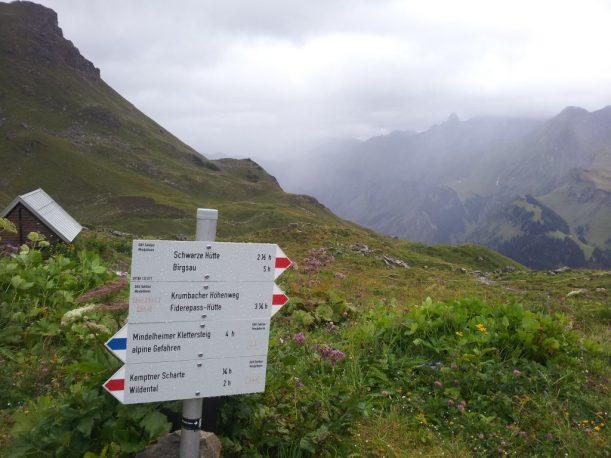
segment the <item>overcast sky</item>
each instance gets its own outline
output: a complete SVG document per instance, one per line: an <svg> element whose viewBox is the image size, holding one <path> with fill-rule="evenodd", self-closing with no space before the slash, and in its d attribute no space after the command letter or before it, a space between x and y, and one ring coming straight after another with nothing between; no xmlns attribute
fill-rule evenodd
<svg viewBox="0 0 611 458"><path fill-rule="evenodd" d="M180 0L44 0L40 1L57 11L64 34L101 70L102 78L131 102L204 155L268 157L294 152L325 138L363 138L399 129L423 130L456 112L463 119L484 115L550 117L568 105L577 105L593 111L611 103L611 2L607 0L422 0L418 1L346 0Z"/></svg>

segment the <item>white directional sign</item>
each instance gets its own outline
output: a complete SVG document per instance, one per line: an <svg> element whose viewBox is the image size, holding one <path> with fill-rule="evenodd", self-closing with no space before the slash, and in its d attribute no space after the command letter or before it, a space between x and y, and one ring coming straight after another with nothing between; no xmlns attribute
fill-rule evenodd
<svg viewBox="0 0 611 458"><path fill-rule="evenodd" d="M207 323L187 322L152 323L129 323L106 343L107 348L127 364L151 362L196 360L267 354L268 348L270 319L269 310L267 319L211 321Z"/></svg>
<svg viewBox="0 0 611 458"><path fill-rule="evenodd" d="M128 324L106 342L106 347L126 364L103 386L124 404L164 401L259 392L265 390L265 377L271 317L288 301L288 297L274 284L274 279L293 264L276 244L187 241L133 240Z"/></svg>
<svg viewBox="0 0 611 458"><path fill-rule="evenodd" d="M264 391L267 355L263 354L259 356L186 361L137 364L127 364L120 369L104 384L104 388L121 402L127 404L187 399L210 396L219 396L260 392Z"/></svg>
<svg viewBox="0 0 611 458"><path fill-rule="evenodd" d="M151 282L140 281L131 283L129 306L129 323L147 323L152 322L218 320L253 318L269 319L271 310L283 305L289 300L285 294L272 282Z"/></svg>
<svg viewBox="0 0 611 458"><path fill-rule="evenodd" d="M138 282L156 282L161 281L180 282L184 281L199 282L234 281L238 279L243 282L259 282L272 281L292 264L276 244L187 241L144 240L133 240L131 281Z"/></svg>

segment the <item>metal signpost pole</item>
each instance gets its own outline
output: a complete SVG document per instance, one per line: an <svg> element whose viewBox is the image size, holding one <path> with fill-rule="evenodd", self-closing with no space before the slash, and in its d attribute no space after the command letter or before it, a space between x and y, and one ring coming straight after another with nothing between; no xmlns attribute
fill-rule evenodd
<svg viewBox="0 0 611 458"><path fill-rule="evenodd" d="M197 458L199 455L200 441L200 430L202 410L202 398L183 400L181 440L180 445L180 458ZM218 216L218 211L215 209L197 209L196 241L215 241Z"/></svg>

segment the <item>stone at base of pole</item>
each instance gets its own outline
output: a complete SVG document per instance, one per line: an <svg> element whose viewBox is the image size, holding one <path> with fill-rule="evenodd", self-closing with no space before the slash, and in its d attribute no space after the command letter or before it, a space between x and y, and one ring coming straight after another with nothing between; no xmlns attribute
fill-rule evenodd
<svg viewBox="0 0 611 458"><path fill-rule="evenodd" d="M136 455L136 458L179 458L179 444L181 440L182 432L179 430L161 437L156 443ZM199 436L199 451L195 456L198 458L220 458L222 448L220 440L214 433L199 430L196 432Z"/></svg>

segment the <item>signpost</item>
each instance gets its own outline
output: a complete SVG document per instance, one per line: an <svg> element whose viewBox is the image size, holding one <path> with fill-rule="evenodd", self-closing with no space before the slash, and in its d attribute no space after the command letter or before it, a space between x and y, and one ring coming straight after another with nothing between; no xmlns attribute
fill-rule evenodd
<svg viewBox="0 0 611 458"><path fill-rule="evenodd" d="M293 264L276 244L215 242L217 210L198 209L197 241L133 240L128 323L106 342L106 347L125 364L104 385L106 390L124 404L142 403L184 399L180 458L195 457L199 452L199 429L201 420L202 398L264 391L270 323L271 317L288 301L288 297L274 284L274 280Z"/></svg>

